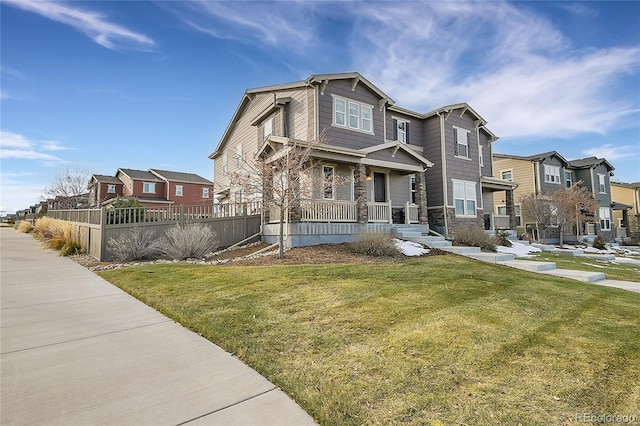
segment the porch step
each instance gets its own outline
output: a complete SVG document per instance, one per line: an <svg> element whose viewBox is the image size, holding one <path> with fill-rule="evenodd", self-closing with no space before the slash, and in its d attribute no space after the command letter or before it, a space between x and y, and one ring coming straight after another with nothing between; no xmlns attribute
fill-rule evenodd
<svg viewBox="0 0 640 426"><path fill-rule="evenodd" d="M435 248L442 249L447 248L452 246L451 242L446 240L442 237L430 236L417 236L413 237L404 238L407 240L428 246L430 248Z"/></svg>
<svg viewBox="0 0 640 426"><path fill-rule="evenodd" d="M605 273L570 270L562 269L552 269L554 270L542 271L538 271L541 273L552 275L565 278L588 282L595 282L600 281L605 279Z"/></svg>
<svg viewBox="0 0 640 426"><path fill-rule="evenodd" d="M556 269L556 262L544 262L521 260L510 260L508 261L501 261L496 263L515 268L533 272L537 272Z"/></svg>
<svg viewBox="0 0 640 426"><path fill-rule="evenodd" d="M446 251L457 254L463 255L477 253L481 253L481 249L478 247L455 246L454 246L450 246L452 247L447 247L441 248L445 251Z"/></svg>
<svg viewBox="0 0 640 426"><path fill-rule="evenodd" d="M464 256L474 259L491 263L497 263L506 261L510 261L515 259L515 255L507 253L489 253L481 252L479 253L472 253L464 254Z"/></svg>

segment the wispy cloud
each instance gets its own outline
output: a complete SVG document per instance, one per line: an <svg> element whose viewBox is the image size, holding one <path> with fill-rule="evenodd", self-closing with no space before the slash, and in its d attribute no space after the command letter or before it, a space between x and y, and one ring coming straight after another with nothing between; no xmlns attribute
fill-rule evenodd
<svg viewBox="0 0 640 426"><path fill-rule="evenodd" d="M55 155L48 153L48 151L61 151L71 149L56 141L41 141L29 139L23 135L3 130L0 133L0 158L7 159L40 160L46 162L47 164L66 163L67 161Z"/></svg>
<svg viewBox="0 0 640 426"><path fill-rule="evenodd" d="M3 0L3 3L38 14L55 21L72 27L82 32L103 47L114 50L125 48L152 49L155 45L155 41L145 35L134 31L109 21L107 16L102 13L80 8L61 2L26 0Z"/></svg>
<svg viewBox="0 0 640 426"><path fill-rule="evenodd" d="M182 22L193 30L207 34L213 37L247 43L256 43L299 53L303 52L310 44L315 35L313 13L313 4L309 2L253 2L249 4L245 2L226 2L186 1L173 3L166 5Z"/></svg>
<svg viewBox="0 0 640 426"><path fill-rule="evenodd" d="M586 156L594 156L600 158L605 158L609 161L621 160L640 157L640 151L636 145L636 147L627 145L623 146L618 146L610 144L606 144L601 146L587 149L581 152Z"/></svg>

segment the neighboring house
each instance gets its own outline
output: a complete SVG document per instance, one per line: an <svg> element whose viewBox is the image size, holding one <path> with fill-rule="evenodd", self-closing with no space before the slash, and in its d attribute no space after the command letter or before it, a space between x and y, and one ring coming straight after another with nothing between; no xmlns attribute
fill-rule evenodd
<svg viewBox="0 0 640 426"><path fill-rule="evenodd" d="M640 182L628 183L611 182L611 197L613 201L613 221L618 230L617 237L631 237L640 238Z"/></svg>
<svg viewBox="0 0 640 426"><path fill-rule="evenodd" d="M320 163L305 181L309 186L308 194L291 213L287 231L291 238L287 244L292 246L326 242L346 241L367 228L388 229L395 223L407 223L428 226L440 233L454 234L457 227L467 224L483 224L484 206L492 190L512 191L516 184L491 177L491 143L498 138L485 127L486 122L466 103L452 105L424 114L397 107L391 98L358 73L312 75L303 81L247 90L214 152L209 156L214 162L216 197L221 203L230 203L262 200L261 193L247 193L244 188L232 186L231 177L234 172L243 171L246 163L258 158L268 161L289 144L318 142L312 155ZM275 232L277 217L266 208L263 234L268 241ZM339 178L349 184L334 185Z"/></svg>
<svg viewBox="0 0 640 426"><path fill-rule="evenodd" d="M109 205L118 198L137 198L143 206L152 206L185 205L213 204L213 182L194 174L153 169L147 171L119 168L114 176L92 175L88 186L91 194L90 204L94 207Z"/></svg>
<svg viewBox="0 0 640 426"><path fill-rule="evenodd" d="M587 188L600 207L594 214L594 221L580 224L581 229L572 229L565 237L573 235L579 238L598 235L608 241L614 238L614 230L612 222L612 205L610 179L614 169L612 165L605 159L600 159L593 157L569 161L555 151L525 156L521 156L502 154L493 154L493 171L496 178L513 181L518 184L518 188L514 192L516 216L516 229L519 235L526 234L534 234L536 226L534 220L523 216L518 201L521 197L532 193L540 194L545 190L568 188L575 182L582 181L581 185ZM497 192L494 198L494 212L499 215L505 213L505 193ZM555 232L552 228L547 234L547 242L554 242L560 238L556 227ZM543 237L537 235L533 237Z"/></svg>
<svg viewBox="0 0 640 426"><path fill-rule="evenodd" d="M110 199L123 196L123 187L124 185L122 181L116 177L103 175L93 174L90 179L88 186L89 192L89 204L91 208L99 207Z"/></svg>

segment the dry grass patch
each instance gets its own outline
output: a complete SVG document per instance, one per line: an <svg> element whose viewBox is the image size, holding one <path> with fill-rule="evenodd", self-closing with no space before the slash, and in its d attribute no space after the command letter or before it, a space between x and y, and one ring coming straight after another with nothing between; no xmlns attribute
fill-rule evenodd
<svg viewBox="0 0 640 426"><path fill-rule="evenodd" d="M500 267L455 256L436 256L395 262L320 265L242 266L151 265L101 272L101 276L226 349L281 387L320 423L328 425L461 423L467 424L556 424L569 422L580 412L633 414L640 404L637 379L640 375L639 294Z"/></svg>

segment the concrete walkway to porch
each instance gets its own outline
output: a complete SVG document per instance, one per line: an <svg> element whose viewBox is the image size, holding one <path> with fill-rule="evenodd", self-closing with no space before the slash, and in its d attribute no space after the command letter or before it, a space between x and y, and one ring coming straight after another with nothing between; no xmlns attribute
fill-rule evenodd
<svg viewBox="0 0 640 426"><path fill-rule="evenodd" d="M0 365L2 425L82 425L95 424L140 425L270 425L315 425L314 420L283 392L265 378L219 347L162 315L71 260L60 257L53 251L42 249L32 236L19 233L11 228L1 228L0 232L1 352Z"/></svg>

